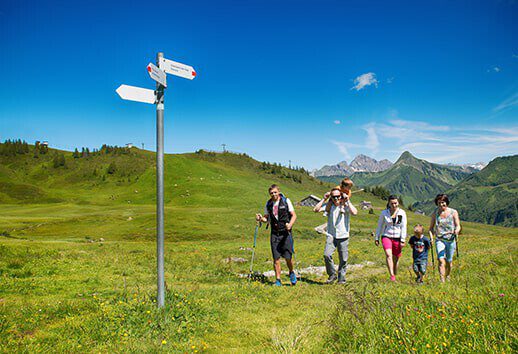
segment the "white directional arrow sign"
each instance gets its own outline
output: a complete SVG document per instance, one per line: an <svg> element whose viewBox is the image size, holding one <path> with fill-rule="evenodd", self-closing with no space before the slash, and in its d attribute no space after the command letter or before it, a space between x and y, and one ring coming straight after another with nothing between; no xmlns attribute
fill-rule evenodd
<svg viewBox="0 0 518 354"><path fill-rule="evenodd" d="M164 71L169 74L175 75L181 77L192 80L196 77L196 72L192 66L190 66L170 60L164 58L160 58L159 67Z"/></svg>
<svg viewBox="0 0 518 354"><path fill-rule="evenodd" d="M117 93L122 99L153 104L157 103L156 102L156 98L155 91L148 89L133 86L125 85L121 85L116 91Z"/></svg>
<svg viewBox="0 0 518 354"><path fill-rule="evenodd" d="M165 87L167 87L166 78L166 73L155 65L151 63L149 63L147 67L147 69L148 73L151 78Z"/></svg>

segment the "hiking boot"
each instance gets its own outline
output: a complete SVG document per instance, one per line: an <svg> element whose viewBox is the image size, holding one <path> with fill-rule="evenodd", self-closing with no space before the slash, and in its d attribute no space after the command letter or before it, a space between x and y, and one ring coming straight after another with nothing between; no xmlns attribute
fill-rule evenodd
<svg viewBox="0 0 518 354"><path fill-rule="evenodd" d="M422 282L422 278L421 275L418 275L415 280L417 284L418 283L421 283Z"/></svg>
<svg viewBox="0 0 518 354"><path fill-rule="evenodd" d="M280 286L278 287L282 286L282 284L280 279L276 279L275 284L274 282L274 286Z"/></svg>
<svg viewBox="0 0 518 354"><path fill-rule="evenodd" d="M331 284L337 280L337 278L336 274L333 274L329 276L325 283L327 284Z"/></svg>
<svg viewBox="0 0 518 354"><path fill-rule="evenodd" d="M293 272L292 271L289 275L290 281L292 286L296 285L297 281L297 277L295 273Z"/></svg>

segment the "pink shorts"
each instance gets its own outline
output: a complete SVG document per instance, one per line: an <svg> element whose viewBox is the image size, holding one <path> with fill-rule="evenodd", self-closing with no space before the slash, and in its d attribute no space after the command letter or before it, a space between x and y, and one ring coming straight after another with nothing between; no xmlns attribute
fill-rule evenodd
<svg viewBox="0 0 518 354"><path fill-rule="evenodd" d="M400 257L402 253L402 248L401 243L399 239L392 239L388 237L382 237L382 245L385 250L390 249L392 250L392 255L398 258L400 258Z"/></svg>

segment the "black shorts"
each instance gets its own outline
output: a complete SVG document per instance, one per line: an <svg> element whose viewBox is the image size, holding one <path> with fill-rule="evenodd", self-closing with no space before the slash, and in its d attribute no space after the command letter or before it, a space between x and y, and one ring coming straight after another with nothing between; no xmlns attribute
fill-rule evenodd
<svg viewBox="0 0 518 354"><path fill-rule="evenodd" d="M293 241L291 231L282 231L277 233L272 232L270 240L273 259L276 260L282 257L286 259L291 259L294 252Z"/></svg>

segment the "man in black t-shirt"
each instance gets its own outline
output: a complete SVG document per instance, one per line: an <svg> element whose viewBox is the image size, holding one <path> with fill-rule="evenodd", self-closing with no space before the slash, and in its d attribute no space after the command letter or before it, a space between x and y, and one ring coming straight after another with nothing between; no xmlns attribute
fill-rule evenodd
<svg viewBox="0 0 518 354"><path fill-rule="evenodd" d="M294 252L292 233L292 228L297 217L291 201L282 194L278 186L274 184L268 190L271 198L266 204L264 214L256 214L256 220L262 222L269 222L271 229L271 235L270 240L276 278L275 286L281 286L281 268L280 257L285 258L289 271L290 284L295 285L297 282L297 278L294 272L292 256Z"/></svg>

